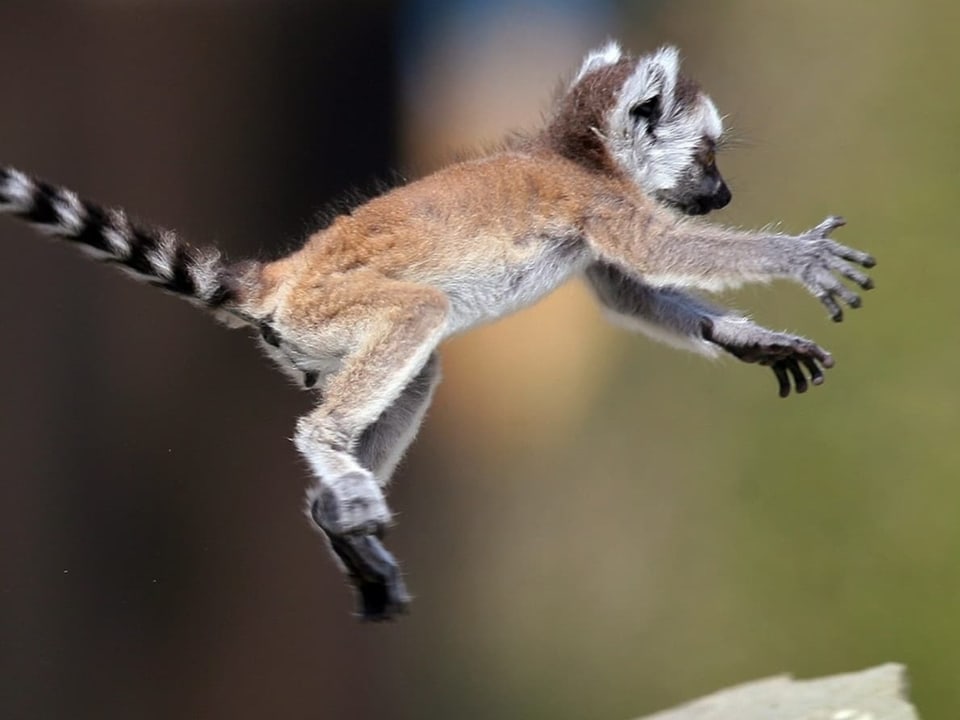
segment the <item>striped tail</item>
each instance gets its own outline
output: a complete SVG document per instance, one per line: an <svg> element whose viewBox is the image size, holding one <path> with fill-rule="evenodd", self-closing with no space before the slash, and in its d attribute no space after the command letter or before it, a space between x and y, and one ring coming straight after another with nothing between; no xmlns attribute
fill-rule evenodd
<svg viewBox="0 0 960 720"><path fill-rule="evenodd" d="M123 211L105 209L80 199L73 192L32 178L17 170L0 167L0 213L10 213L27 221L43 233L61 238L77 245L102 261L120 265L142 280L176 294L212 310L226 310L238 300L230 269L219 251L194 249L171 231L148 228L130 221Z"/></svg>

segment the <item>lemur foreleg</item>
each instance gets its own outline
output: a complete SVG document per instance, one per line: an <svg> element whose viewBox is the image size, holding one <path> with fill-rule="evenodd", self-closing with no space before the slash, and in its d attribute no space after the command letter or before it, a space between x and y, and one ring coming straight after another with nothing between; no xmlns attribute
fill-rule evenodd
<svg viewBox="0 0 960 720"><path fill-rule="evenodd" d="M802 368L807 370L813 385L823 383L823 369L833 366L833 357L817 344L805 338L767 329L738 314L672 287L653 288L625 274L614 266L604 263L595 263L585 271L586 279L599 300L612 314L614 320L630 329L637 330L665 343L712 355L720 348L745 362L769 366L777 377L781 397L787 397L791 391L790 376L798 393L804 393L809 386Z"/></svg>
<svg viewBox="0 0 960 720"><path fill-rule="evenodd" d="M870 278L853 266L873 267L876 261L868 254L830 240L830 232L846 224L841 217L829 217L815 227L796 236L768 231L746 231L726 228L660 211L657 217L637 217L631 222L608 223L601 217L588 232L588 239L600 259L618 267L625 273L641 277L652 286L691 287L714 291L748 282L766 281L778 278L790 279L802 285L823 304L834 321L841 321L844 316L837 299L854 308L861 306L860 297L840 282L838 276L848 279L867 291L874 286Z"/></svg>

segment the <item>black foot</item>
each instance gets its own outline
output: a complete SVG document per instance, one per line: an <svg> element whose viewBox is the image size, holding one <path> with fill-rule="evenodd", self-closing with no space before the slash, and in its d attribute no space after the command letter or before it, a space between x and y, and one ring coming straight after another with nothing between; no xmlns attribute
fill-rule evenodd
<svg viewBox="0 0 960 720"><path fill-rule="evenodd" d="M326 529L322 520L326 519L323 504L318 500L311 509L314 521L326 536L331 548L343 567L358 596L358 617L370 621L381 621L390 620L405 612L410 599L401 575L400 567L393 555L385 548L381 540L382 530L376 534L335 534Z"/></svg>
<svg viewBox="0 0 960 720"><path fill-rule="evenodd" d="M357 614L361 619L369 621L386 621L405 613L410 600L397 562L391 553L385 549L380 539L373 535L355 535L341 536L327 535L331 548L343 565L357 594L358 604Z"/></svg>

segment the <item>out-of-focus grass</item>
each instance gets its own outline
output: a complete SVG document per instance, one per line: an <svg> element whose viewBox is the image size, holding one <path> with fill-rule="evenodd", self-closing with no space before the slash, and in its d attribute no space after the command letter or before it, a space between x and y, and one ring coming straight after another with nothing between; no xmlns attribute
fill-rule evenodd
<svg viewBox="0 0 960 720"><path fill-rule="evenodd" d="M762 322L809 334L834 352L838 362L824 387L781 402L769 371L726 361L710 364L598 326L600 316L569 312L568 297L490 331L485 339L514 371L486 383L483 352L466 340L451 349L435 439L457 437L457 467L469 465L458 512L472 541L461 549L460 602L451 609L442 646L464 662L448 679L452 707L473 706L525 717L625 717L748 678L786 670L813 676L897 659L911 665L916 698L927 717L945 717L960 704L960 442L956 267L960 256L955 205L960 183L958 9L946 3L812 3L789 5L742 1L717 4L685 2L666 5L657 27L632 28L635 49L670 40L689 48L687 67L704 82L747 143L721 158L733 182L735 203L718 221L752 227L780 219L787 229L800 230L837 211L850 220L837 239L877 254L876 289L842 326L831 325L817 302L794 287L748 288L730 297ZM565 333L588 344L573 374L548 350L524 364L538 336L564 339ZM563 403L550 405L548 438L527 427L537 421L536 396L555 393L559 383L576 415L563 417ZM468 429L497 422L501 432L476 437ZM479 396L490 415L468 402Z"/></svg>

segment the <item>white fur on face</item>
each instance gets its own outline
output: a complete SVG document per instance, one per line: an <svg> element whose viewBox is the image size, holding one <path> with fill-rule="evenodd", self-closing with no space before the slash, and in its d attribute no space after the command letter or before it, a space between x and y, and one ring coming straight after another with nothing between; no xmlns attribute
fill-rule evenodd
<svg viewBox="0 0 960 720"><path fill-rule="evenodd" d="M573 81L569 84L571 88L575 85L585 76L589 73L602 67L614 64L620 60L622 56L622 51L617 42L611 40L605 45L590 52L585 58Z"/></svg>
<svg viewBox="0 0 960 720"><path fill-rule="evenodd" d="M679 50L672 47L666 47L639 59L635 70L623 85L617 102L608 116L606 133L616 160L647 193L674 188L694 161L698 145L705 136L717 141L722 133L722 122L714 104L706 95L701 94L693 107L684 107L677 102L676 89L680 66ZM660 104L660 117L651 134L643 120L634 120L630 112L635 106L658 97Z"/></svg>
<svg viewBox="0 0 960 720"><path fill-rule="evenodd" d="M705 134L713 140L718 141L722 135L723 131L723 126L722 119L713 101L707 96L703 94L702 99L704 106L704 116Z"/></svg>

